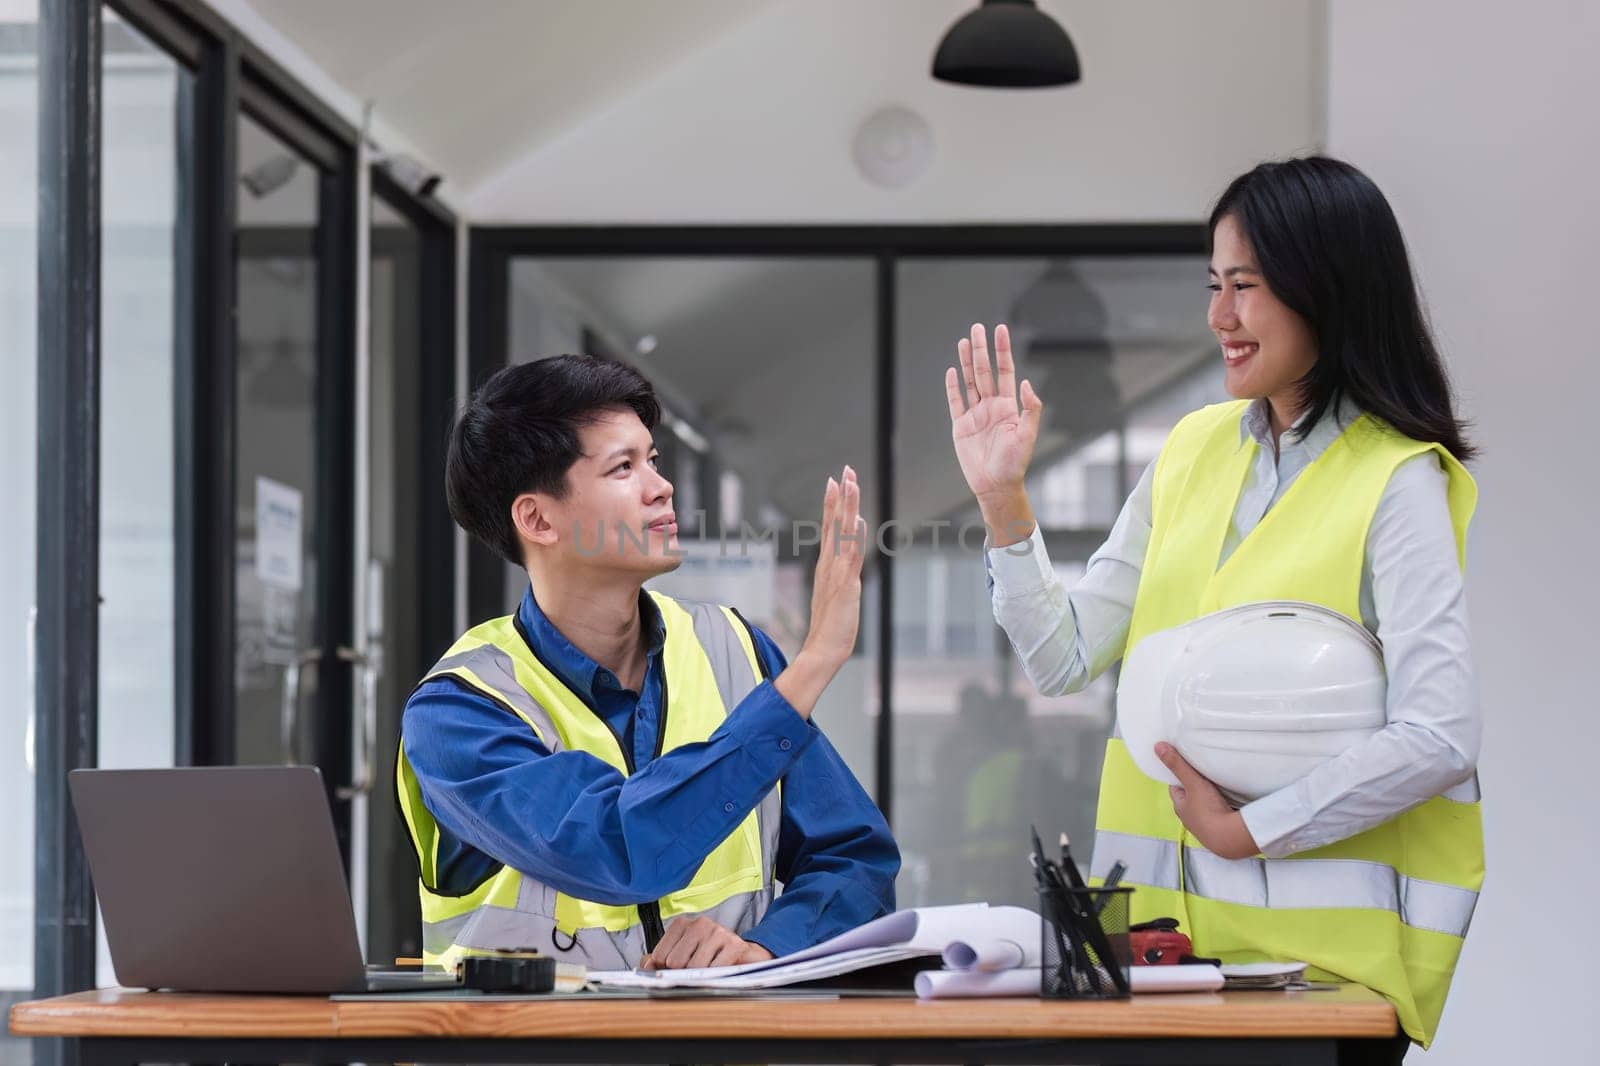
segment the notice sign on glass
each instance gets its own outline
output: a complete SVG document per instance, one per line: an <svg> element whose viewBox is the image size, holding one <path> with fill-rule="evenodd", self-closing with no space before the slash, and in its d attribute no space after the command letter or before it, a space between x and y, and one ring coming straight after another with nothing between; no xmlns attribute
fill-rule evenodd
<svg viewBox="0 0 1600 1066"><path fill-rule="evenodd" d="M298 591L302 585L302 495L301 490L259 475L256 479L256 569L259 579L269 587Z"/></svg>

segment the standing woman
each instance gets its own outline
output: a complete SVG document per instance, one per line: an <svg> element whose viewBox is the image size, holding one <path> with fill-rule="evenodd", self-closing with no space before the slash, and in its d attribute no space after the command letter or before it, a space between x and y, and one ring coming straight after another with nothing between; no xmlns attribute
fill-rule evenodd
<svg viewBox="0 0 1600 1066"><path fill-rule="evenodd" d="M1405 1034L1425 1046L1432 1041L1484 872L1476 772L1481 726L1468 638L1462 566L1477 487L1461 463L1472 456L1419 301L1399 227L1384 196L1366 176L1342 161L1317 157L1260 165L1232 182L1211 214L1209 326L1220 342L1229 401L1182 418L1137 484L1105 542L1071 590L1057 582L1024 490L1043 405L1026 380L1018 397L1007 327L996 328L993 373L981 324L958 347L961 372L947 371L946 386L957 458L992 535L987 555L995 615L1041 694L1079 691L1149 635L1224 608L1268 600L1308 601L1343 613L1380 639L1387 680L1385 727L1294 783L1236 809L1169 744L1155 752L1182 784L1170 788L1140 773L1119 736L1107 741L1092 872L1101 877L1118 858L1128 863L1135 919L1177 916L1200 954L1230 961L1306 961L1309 977L1364 983L1392 1001Z"/></svg>

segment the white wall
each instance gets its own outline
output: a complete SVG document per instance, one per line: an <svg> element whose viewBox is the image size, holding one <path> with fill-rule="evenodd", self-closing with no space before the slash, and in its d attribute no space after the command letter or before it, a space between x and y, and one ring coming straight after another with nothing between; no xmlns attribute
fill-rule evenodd
<svg viewBox="0 0 1600 1066"><path fill-rule="evenodd" d="M1200 217L1227 180L1263 158L1291 154L1321 142L1323 5L1315 0L1246 0L1201 4L1180 0L1146 0L1137 4L1050 0L1040 4L1065 24L1083 61L1084 81L1069 88L1026 91L981 90L935 82L928 73L933 52L946 27L975 5L969 0L791 0L756 16L525 155L466 194L466 210L475 222L802 222L1184 220ZM906 189L884 190L865 181L850 158L853 133L861 120L885 104L909 105L931 123L937 144L933 168Z"/></svg>
<svg viewBox="0 0 1600 1066"><path fill-rule="evenodd" d="M1600 7L1577 0L1531 0L1516 7L1458 0L1339 0L1330 11L1329 148L1367 171L1387 193L1405 230L1434 320L1484 453L1473 468L1482 492L1469 546L1469 597L1487 728L1481 765L1488 852L1488 878L1434 1051L1425 1058L1451 1064L1600 1061L1592 1014L1596 988L1587 931L1600 878L1592 754L1600 748L1593 640L1600 576L1591 548L1600 510L1588 440L1600 387L1600 346L1592 323L1600 234L1595 175L1599 171Z"/></svg>

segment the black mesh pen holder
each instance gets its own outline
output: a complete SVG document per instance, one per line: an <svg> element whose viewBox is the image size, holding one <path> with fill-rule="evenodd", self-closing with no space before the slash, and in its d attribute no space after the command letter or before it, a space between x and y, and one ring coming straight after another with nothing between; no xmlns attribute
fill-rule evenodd
<svg viewBox="0 0 1600 1066"><path fill-rule="evenodd" d="M1041 994L1042 998L1089 999L1120 999L1130 995L1129 973L1132 961L1129 921L1132 887L1039 888L1039 897L1042 922Z"/></svg>

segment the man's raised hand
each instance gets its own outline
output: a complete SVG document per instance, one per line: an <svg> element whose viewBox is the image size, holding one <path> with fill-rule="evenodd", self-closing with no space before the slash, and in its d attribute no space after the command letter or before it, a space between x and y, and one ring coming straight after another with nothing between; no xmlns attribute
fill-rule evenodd
<svg viewBox="0 0 1600 1066"><path fill-rule="evenodd" d="M813 584L811 622L805 644L841 665L853 652L859 625L862 566L866 533L860 513L861 492L854 469L846 465L838 482L830 478L824 496L824 509L819 558Z"/></svg>
<svg viewBox="0 0 1600 1066"><path fill-rule="evenodd" d="M856 642L860 618L861 575L867 532L860 511L861 490L854 470L847 464L839 480L829 477L824 494L820 554L814 577L810 626L802 650L773 683L781 695L803 716L808 718L823 690L849 658Z"/></svg>

